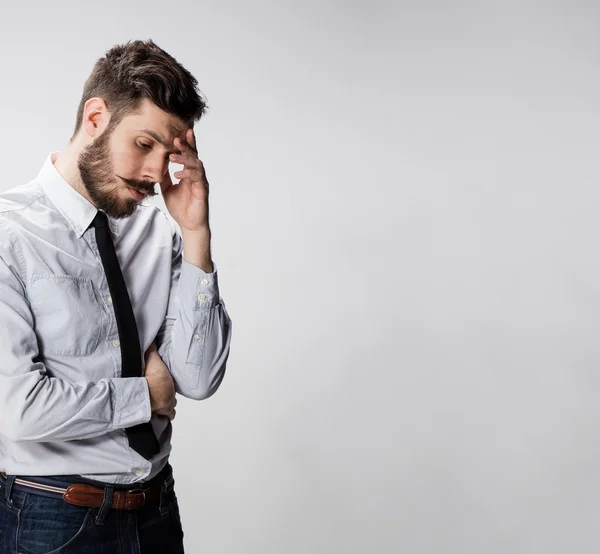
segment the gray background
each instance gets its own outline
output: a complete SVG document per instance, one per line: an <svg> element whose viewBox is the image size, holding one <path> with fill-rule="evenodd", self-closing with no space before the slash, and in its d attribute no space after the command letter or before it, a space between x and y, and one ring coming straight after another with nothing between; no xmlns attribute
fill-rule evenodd
<svg viewBox="0 0 600 554"><path fill-rule="evenodd" d="M0 98L2 191L35 177L49 150L62 150L70 136L83 83L97 58L113 45L134 38L152 38L195 74L211 108L195 129L210 183L213 257L219 267L221 291L235 326L228 373L219 392L207 402L179 401L173 457L188 551L219 553L593 553L600 549L600 381L598 337L600 332L600 257L598 250L599 4L581 1L317 2L284 1L188 2L0 3Z"/></svg>

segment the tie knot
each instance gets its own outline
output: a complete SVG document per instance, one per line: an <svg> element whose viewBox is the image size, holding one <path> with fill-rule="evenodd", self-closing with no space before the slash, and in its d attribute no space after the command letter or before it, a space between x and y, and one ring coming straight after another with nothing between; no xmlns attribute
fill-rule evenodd
<svg viewBox="0 0 600 554"><path fill-rule="evenodd" d="M92 227L108 227L108 219L105 213L100 211L97 211L96 215L92 221L91 224Z"/></svg>

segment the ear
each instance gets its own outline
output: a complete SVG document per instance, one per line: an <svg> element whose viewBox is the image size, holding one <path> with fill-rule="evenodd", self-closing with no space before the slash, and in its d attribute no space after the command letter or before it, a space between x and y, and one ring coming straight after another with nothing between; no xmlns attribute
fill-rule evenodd
<svg viewBox="0 0 600 554"><path fill-rule="evenodd" d="M92 138L95 138L104 132L110 119L110 114L107 106L104 100L98 96L87 100L84 106L82 124L83 129L85 134Z"/></svg>

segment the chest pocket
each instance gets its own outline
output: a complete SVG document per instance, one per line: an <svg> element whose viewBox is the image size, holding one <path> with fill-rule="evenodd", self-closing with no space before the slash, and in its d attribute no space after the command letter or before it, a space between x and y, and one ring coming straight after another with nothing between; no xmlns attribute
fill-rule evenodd
<svg viewBox="0 0 600 554"><path fill-rule="evenodd" d="M101 330L101 308L91 279L59 274L33 274L29 291L29 298L35 321L35 329L40 345L40 354L81 357L92 354L98 346Z"/></svg>

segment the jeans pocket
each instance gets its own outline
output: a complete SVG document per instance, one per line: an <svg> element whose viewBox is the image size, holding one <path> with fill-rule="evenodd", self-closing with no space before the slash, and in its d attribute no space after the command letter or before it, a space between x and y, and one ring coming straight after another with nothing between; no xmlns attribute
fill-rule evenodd
<svg viewBox="0 0 600 554"><path fill-rule="evenodd" d="M19 552L16 548L16 537L22 503L26 494L13 490L11 497L12 502L7 502L5 498L5 488L0 484L0 553Z"/></svg>
<svg viewBox="0 0 600 554"><path fill-rule="evenodd" d="M169 508L168 508L171 519L174 526L172 532L172 536L177 538L179 540L183 540L184 534L181 521L179 507L177 498L174 494L173 500L169 504Z"/></svg>
<svg viewBox="0 0 600 554"><path fill-rule="evenodd" d="M58 554L73 546L84 535L86 531L93 523L94 508L89 508L74 506L62 500L32 494L28 494L19 515L19 526L17 536L18 553L22 551L32 554Z"/></svg>
<svg viewBox="0 0 600 554"><path fill-rule="evenodd" d="M0 507L18 516L20 512L26 497L26 493L13 489L11 493L11 497L8 503L5 497L5 483L0 483Z"/></svg>
<svg viewBox="0 0 600 554"><path fill-rule="evenodd" d="M181 525L179 508L178 499L176 494L174 488L170 488L169 490L164 493L162 515L164 516L169 515L174 521L177 526Z"/></svg>

